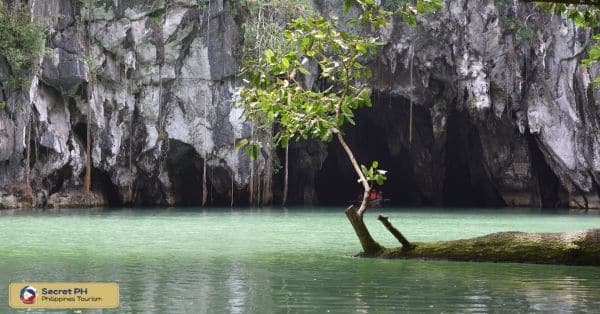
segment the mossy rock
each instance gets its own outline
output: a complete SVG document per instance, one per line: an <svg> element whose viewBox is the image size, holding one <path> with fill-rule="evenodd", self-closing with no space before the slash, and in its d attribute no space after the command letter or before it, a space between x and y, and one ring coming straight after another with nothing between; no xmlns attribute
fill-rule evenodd
<svg viewBox="0 0 600 314"><path fill-rule="evenodd" d="M585 231L568 233L539 233L505 232L491 234L480 237L460 240L425 243L415 243L415 248L407 251L402 248L384 249L379 257L386 258L406 258L466 261L493 262L508 262L548 264L583 265L600 266L600 228Z"/></svg>

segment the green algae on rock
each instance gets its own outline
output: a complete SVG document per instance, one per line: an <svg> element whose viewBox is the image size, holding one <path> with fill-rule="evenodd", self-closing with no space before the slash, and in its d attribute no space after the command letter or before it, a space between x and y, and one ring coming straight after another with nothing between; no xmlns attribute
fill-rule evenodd
<svg viewBox="0 0 600 314"><path fill-rule="evenodd" d="M449 241L444 241L425 243L414 243L414 248L410 250L402 248L383 249L377 257L390 258L425 259L463 261L532 263L541 264L586 265L600 266L600 229L591 229L579 232L551 233L501 232L474 238Z"/></svg>

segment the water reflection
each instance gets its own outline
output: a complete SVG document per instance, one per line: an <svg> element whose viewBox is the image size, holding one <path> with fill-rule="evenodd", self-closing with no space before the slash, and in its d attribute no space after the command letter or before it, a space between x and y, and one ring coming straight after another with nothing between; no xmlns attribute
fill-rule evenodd
<svg viewBox="0 0 600 314"><path fill-rule="evenodd" d="M508 264L365 260L350 258L304 258L300 256L274 256L265 258L256 257L249 260L219 260L182 263L152 263L130 260L121 263L107 264L81 260L66 267L59 261L16 265L12 263L0 262L0 281L4 283L34 278L43 280L104 281L117 281L121 284L122 306L118 312L201 313L329 312L348 313L392 313L400 311L419 312L486 312L499 310L509 312L594 312L600 309L600 270L590 267L564 267ZM1 286L0 294L7 294L6 286Z"/></svg>
<svg viewBox="0 0 600 314"><path fill-rule="evenodd" d="M29 216L11 216L0 218L0 295L6 295L9 281L117 281L121 288L121 308L113 311L92 311L88 313L322 313L475 312L599 312L600 305L600 268L537 265L356 259L348 256L357 250L357 244L342 214L279 212L157 212L142 213L101 212L87 215ZM433 227L441 234L450 234L454 237L488 232L491 225L502 226L519 223L519 229L540 227L539 216L478 214L415 213L391 213L409 225L407 233L427 240ZM599 223L596 217L576 217L544 215L544 228L579 228ZM23 231L33 236L23 242ZM2 301L0 313L6 312L6 302ZM463 228L455 228L457 219L461 219ZM386 233L382 229L377 238L385 239Z"/></svg>

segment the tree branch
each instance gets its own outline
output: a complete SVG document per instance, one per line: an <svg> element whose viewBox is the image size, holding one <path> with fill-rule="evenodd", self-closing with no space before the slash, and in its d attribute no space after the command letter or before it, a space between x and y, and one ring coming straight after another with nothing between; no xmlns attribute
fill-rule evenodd
<svg viewBox="0 0 600 314"><path fill-rule="evenodd" d="M410 250L414 248L415 246L408 241L402 234L399 230L394 227L389 221L388 217L379 214L378 218L390 233L392 233L397 240L402 244L403 248L403 250Z"/></svg>
<svg viewBox="0 0 600 314"><path fill-rule="evenodd" d="M362 216L366 210L367 206L370 189L368 182L361 169L353 153L341 134L338 131L337 136L338 140L349 158L354 169L357 174L364 189L363 198L360 207L357 212L359 216L363 217Z"/></svg>

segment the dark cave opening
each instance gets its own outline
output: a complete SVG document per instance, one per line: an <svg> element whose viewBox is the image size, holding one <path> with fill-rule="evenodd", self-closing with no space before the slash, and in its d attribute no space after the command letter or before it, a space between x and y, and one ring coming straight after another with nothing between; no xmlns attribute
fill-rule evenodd
<svg viewBox="0 0 600 314"><path fill-rule="evenodd" d="M360 109L356 113L357 125L345 128L347 142L354 151L359 162L368 166L374 160L379 161L380 168L388 171L387 175L388 179L381 188L390 205L399 206L432 206L437 205L461 207L480 206L484 207L503 206L504 202L487 169L483 160L483 150L477 129L471 120L467 110L458 110L452 105L447 106L447 125L443 134L434 135L431 110L426 106L418 105L413 106L413 140L409 142L409 128L410 102L403 97L386 94L374 94L373 108ZM362 190L357 181L357 177L339 143L335 141L328 145L327 154L320 171L316 174L315 185L319 203L326 205L340 205L355 201ZM296 178L289 185L296 184L301 180Z"/></svg>
<svg viewBox="0 0 600 314"><path fill-rule="evenodd" d="M401 206L424 205L429 205L434 202L431 191L431 183L426 180L419 182L417 178L417 171L425 171L424 176L431 177L431 154L424 151L423 147L432 146L433 137L430 114L428 109L422 106L414 106L413 143L409 142L408 130L410 105L408 100L401 97L385 95L374 95L373 108L360 109L356 113L357 126L350 126L345 129L347 142L353 150L359 163L369 166L373 160L378 160L381 169L388 171L387 180L382 187L375 186L382 191L385 198L390 200L388 204ZM316 187L320 203L328 205L338 205L357 200L358 196L362 191L361 185L357 183L357 177L347 157L339 143L335 141L328 145L328 154L321 171L317 174Z"/></svg>
<svg viewBox="0 0 600 314"><path fill-rule="evenodd" d="M94 167L92 167L91 177L92 179L92 190L101 193L107 201L109 206L116 207L123 206L123 201L119 192L118 188L113 183L108 173L104 171Z"/></svg>
<svg viewBox="0 0 600 314"><path fill-rule="evenodd" d="M231 172L223 167L207 167L207 183L208 193L207 202L209 205L224 206L229 206L231 203ZM240 202L239 196L240 192L233 191L238 197L234 201L234 203L239 205L245 203L242 201Z"/></svg>
<svg viewBox="0 0 600 314"><path fill-rule="evenodd" d="M536 139L534 135L528 133L527 139L533 168L533 172L537 180L539 201L542 208L568 208L568 193L562 185L558 177L554 173L546 161L542 152L541 152Z"/></svg>
<svg viewBox="0 0 600 314"><path fill-rule="evenodd" d="M70 165L66 165L61 168L50 175L43 180L43 184L47 187L49 195L59 192L63 187L65 183L72 175L72 169Z"/></svg>
<svg viewBox="0 0 600 314"><path fill-rule="evenodd" d="M170 139L169 142L169 148L165 164L168 175L172 185L171 188L174 204L177 206L190 207L202 206L203 190L203 174L204 160L191 145L175 140ZM207 165L206 170L207 200L206 205L222 206L231 204L231 172L223 167ZM235 191L236 195L235 204L239 201L240 191Z"/></svg>
<svg viewBox="0 0 600 314"><path fill-rule="evenodd" d="M87 127L86 123L78 123L74 125L72 130L73 130L75 136L81 141L84 150L87 144Z"/></svg>
<svg viewBox="0 0 600 314"><path fill-rule="evenodd" d="M476 129L469 119L469 114L466 109L462 110L458 110L454 108L449 112L447 130L446 155L446 172L444 182L444 205L461 207L476 206L490 207L493 206L505 206L504 202L490 178L483 164L483 151L479 137Z"/></svg>
<svg viewBox="0 0 600 314"><path fill-rule="evenodd" d="M172 186L172 191L175 204L179 206L198 206L202 205L202 198L203 184L202 180L203 172L203 159L191 145L175 140L169 140L169 148L166 161L166 167Z"/></svg>

